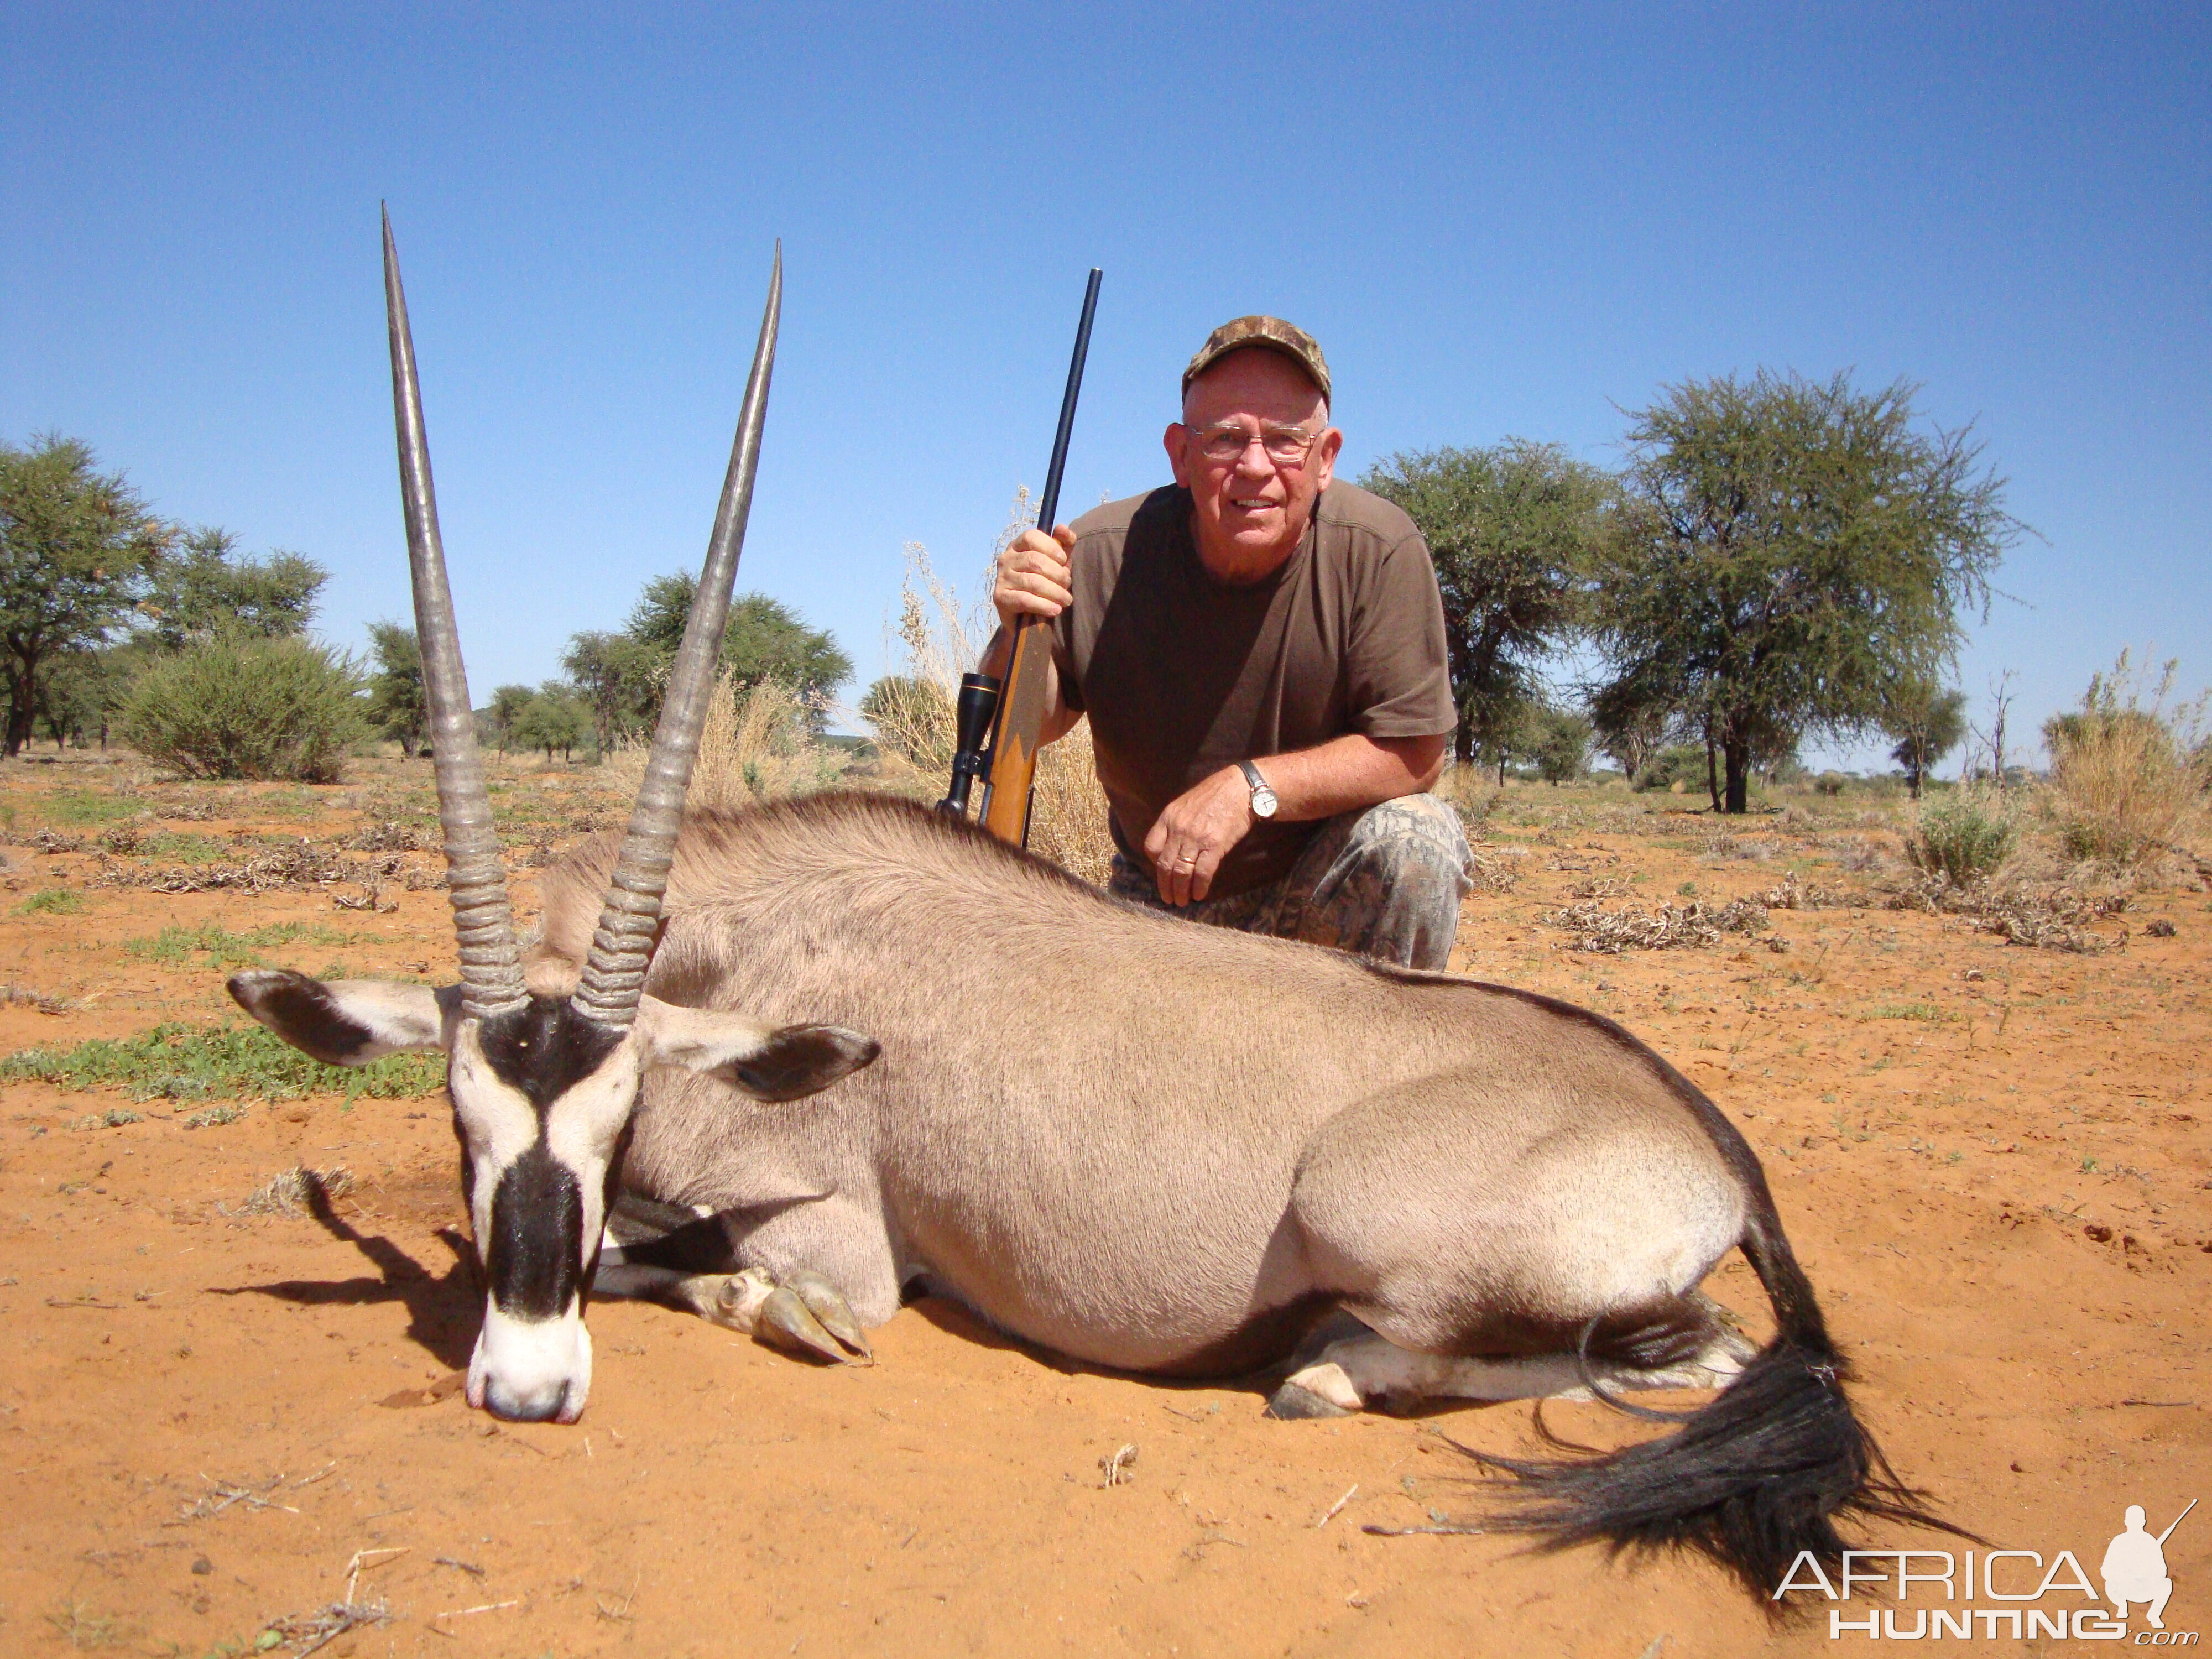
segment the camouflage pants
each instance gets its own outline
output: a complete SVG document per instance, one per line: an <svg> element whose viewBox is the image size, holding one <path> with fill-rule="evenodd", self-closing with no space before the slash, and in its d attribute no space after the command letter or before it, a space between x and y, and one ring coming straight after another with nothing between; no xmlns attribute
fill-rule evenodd
<svg viewBox="0 0 2212 1659"><path fill-rule="evenodd" d="M1467 872L1472 858L1457 813L1449 805L1424 793L1326 819L1286 876L1267 886L1176 908L1160 901L1153 878L1116 853L1109 890L1124 899L1210 925L1315 943L1410 967L1441 970L1455 937L1462 899L1472 888Z"/></svg>

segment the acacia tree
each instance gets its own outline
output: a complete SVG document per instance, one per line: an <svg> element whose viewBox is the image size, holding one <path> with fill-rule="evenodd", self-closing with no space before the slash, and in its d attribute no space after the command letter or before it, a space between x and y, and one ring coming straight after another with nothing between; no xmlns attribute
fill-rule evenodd
<svg viewBox="0 0 2212 1659"><path fill-rule="evenodd" d="M0 442L0 669L9 699L3 752L13 757L31 738L34 719L44 705L42 679L51 663L64 654L102 646L140 595L147 572L170 535L120 473L100 474L88 445L49 433L22 450Z"/></svg>
<svg viewBox="0 0 2212 1659"><path fill-rule="evenodd" d="M592 731L587 710L566 684L548 682L516 712L512 725L512 741L526 750L543 750L550 763L557 748L564 759L571 757L575 748L581 744Z"/></svg>
<svg viewBox="0 0 2212 1659"><path fill-rule="evenodd" d="M1608 659L1613 685L1674 708L1707 731L1719 764L1723 811L1746 811L1749 774L1759 757L1810 731L1853 736L1877 725L1902 685L1935 680L1956 651L1960 607L1988 605L1990 574L2026 528L2003 509L2004 479L1984 469L1966 430L1917 429L1909 383L1860 393L1843 374L1823 384L1763 370L1752 378L1684 382L1632 418L1626 501L1597 581L1592 632Z"/></svg>
<svg viewBox="0 0 2212 1659"><path fill-rule="evenodd" d="M1587 772L1589 754L1593 738L1593 724L1588 717L1573 710L1549 706L1533 711L1526 741L1540 777L1554 787L1582 777Z"/></svg>
<svg viewBox="0 0 2212 1659"><path fill-rule="evenodd" d="M1680 735L1677 713L1669 702L1672 688L1648 686L1622 678L1594 689L1589 705L1595 739L1601 751L1619 763L1630 785L1638 785L1646 768Z"/></svg>
<svg viewBox="0 0 2212 1659"><path fill-rule="evenodd" d="M368 678L368 720L373 726L399 743L403 759L422 751L427 738L428 719L420 647L416 630L386 619L368 625L374 668Z"/></svg>
<svg viewBox="0 0 2212 1659"><path fill-rule="evenodd" d="M610 750L617 741L644 729L657 712L668 659L660 656L654 648L622 632L587 631L574 635L561 663L589 714L602 754Z"/></svg>
<svg viewBox="0 0 2212 1659"><path fill-rule="evenodd" d="M1906 775L1911 798L1918 800L1926 773L1965 739L1966 727L1965 692L1956 689L1942 689L1921 682L1909 682L1894 693L1881 722L1885 732L1897 740L1891 755Z"/></svg>
<svg viewBox="0 0 2212 1659"><path fill-rule="evenodd" d="M510 683L495 688L489 703L478 714L479 732L489 736L502 755L510 752L517 717L537 694L531 687Z"/></svg>
<svg viewBox="0 0 2212 1659"><path fill-rule="evenodd" d="M1480 757L1502 767L1543 698L1537 664L1557 651L1579 624L1589 575L1603 536L1615 487L1603 471L1571 458L1561 446L1510 438L1490 448L1448 448L1395 455L1378 463L1360 480L1362 486L1393 501L1411 517L1428 544L1443 602L1450 672L1459 716L1455 753L1463 764Z"/></svg>
<svg viewBox="0 0 2212 1659"><path fill-rule="evenodd" d="M817 720L835 690L852 677L853 663L827 630L812 629L784 603L759 592L733 598L720 647L720 666L734 676L736 690L742 690L770 678L790 688ZM667 672L689 621L696 578L679 572L653 579L643 590L624 629L624 637L645 652L653 668L646 723L656 719Z"/></svg>
<svg viewBox="0 0 2212 1659"><path fill-rule="evenodd" d="M330 573L320 563L297 553L276 549L259 559L239 555L237 537L211 526L183 534L180 547L155 561L140 611L150 621L145 635L157 649L173 652L225 632L257 639L304 636Z"/></svg>

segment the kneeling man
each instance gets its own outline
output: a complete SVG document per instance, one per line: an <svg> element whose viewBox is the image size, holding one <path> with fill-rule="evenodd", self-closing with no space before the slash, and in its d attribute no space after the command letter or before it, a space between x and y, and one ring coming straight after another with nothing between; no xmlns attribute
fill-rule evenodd
<svg viewBox="0 0 2212 1659"><path fill-rule="evenodd" d="M1413 967L1443 969L1455 936L1470 854L1456 812L1431 794L1455 723L1440 595L1425 541L1401 510L1331 474L1343 437L1329 422L1330 376L1318 345L1302 331L1272 317L1243 317L1215 331L1184 371L1182 416L1164 435L1175 484L1101 507L1049 535L1027 531L1000 557L993 596L1003 628L985 659L984 672L1003 672L1008 629L1023 613L1051 620L1054 678L1041 740L1049 744L1087 714L1116 848L1111 887L1118 895L1217 925L1320 943Z"/></svg>
<svg viewBox="0 0 2212 1659"><path fill-rule="evenodd" d="M2112 1540L2101 1564L2100 1576L2119 1620L2127 1620L2130 1602L2147 1602L2147 1618L2151 1628L2163 1630L2162 1613L2173 1588L2161 1553L2165 1534L2153 1536L2147 1532L2145 1510L2132 1504L2124 1510L2124 1531Z"/></svg>

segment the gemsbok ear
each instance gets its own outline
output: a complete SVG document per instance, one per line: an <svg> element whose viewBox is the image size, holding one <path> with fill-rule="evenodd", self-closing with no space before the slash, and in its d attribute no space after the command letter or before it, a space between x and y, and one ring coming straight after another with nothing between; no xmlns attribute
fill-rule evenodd
<svg viewBox="0 0 2212 1659"><path fill-rule="evenodd" d="M325 982L289 969L240 972L227 982L231 995L252 1016L291 1045L320 1061L343 1066L362 1066L391 1053L445 1048L446 1014L459 1008L459 988L434 988L371 981Z"/></svg>
<svg viewBox="0 0 2212 1659"><path fill-rule="evenodd" d="M719 1078L759 1101L784 1102L811 1096L874 1060L881 1050L875 1041L849 1030L827 1025L795 1025L775 1028L736 1014L672 1006L648 996L642 999L637 1027L644 1044L644 1064L681 1066L694 1072Z"/></svg>

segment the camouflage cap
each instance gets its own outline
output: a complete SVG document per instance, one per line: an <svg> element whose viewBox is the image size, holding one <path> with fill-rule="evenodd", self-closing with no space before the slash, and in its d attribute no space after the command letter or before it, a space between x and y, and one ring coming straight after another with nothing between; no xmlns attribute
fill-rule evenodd
<svg viewBox="0 0 2212 1659"><path fill-rule="evenodd" d="M1282 319L1266 315L1247 315L1226 323L1212 331L1183 372L1181 388L1186 394L1192 382L1224 356L1242 349L1258 348L1273 350L1292 359L1313 381L1326 400L1332 400L1331 381L1326 361L1316 341L1304 331Z"/></svg>

